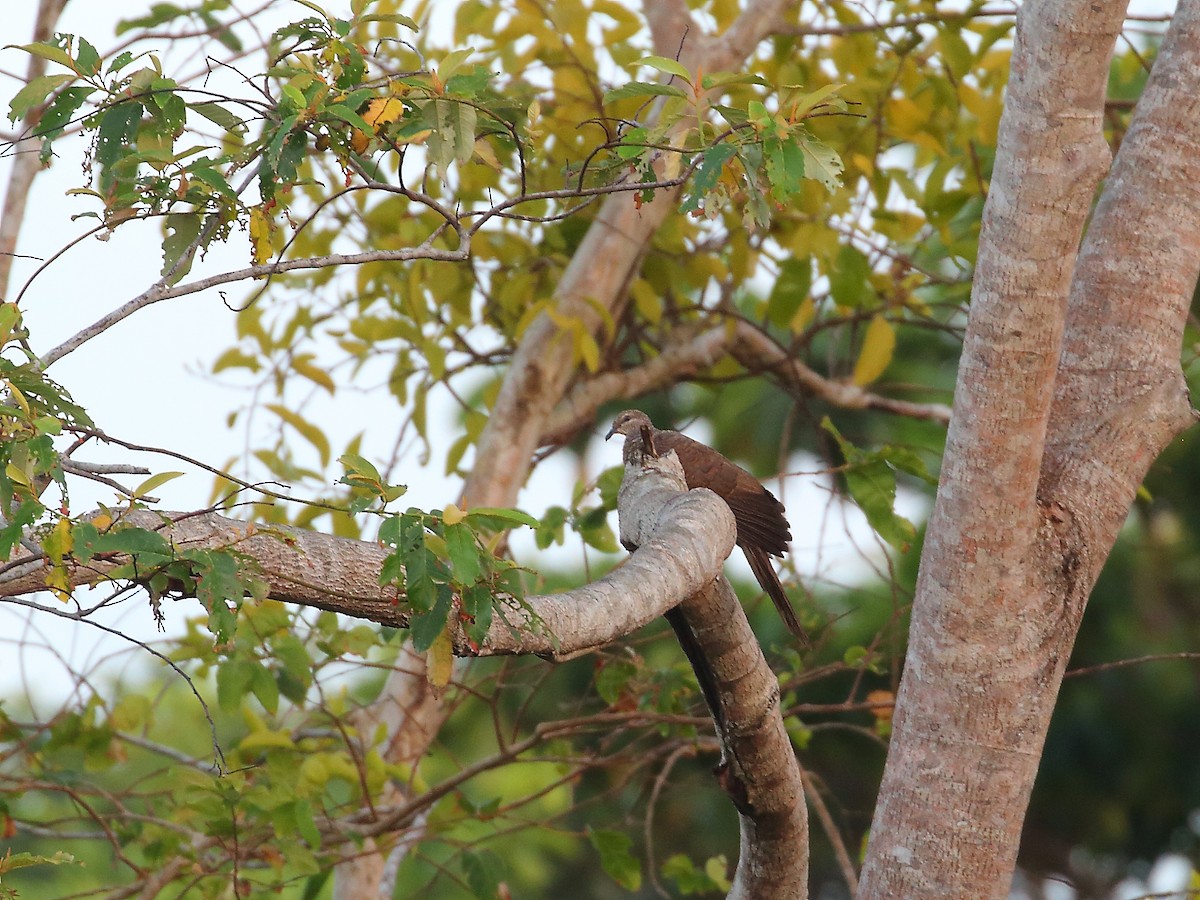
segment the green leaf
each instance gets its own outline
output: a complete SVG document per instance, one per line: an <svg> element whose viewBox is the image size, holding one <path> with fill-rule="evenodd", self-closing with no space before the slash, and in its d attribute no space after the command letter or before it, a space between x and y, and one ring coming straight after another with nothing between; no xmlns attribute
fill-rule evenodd
<svg viewBox="0 0 1200 900"><path fill-rule="evenodd" d="M908 448L886 445L879 450L879 455L895 468L920 479L933 486L937 486L937 478L931 474L922 458L915 452Z"/></svg>
<svg viewBox="0 0 1200 900"><path fill-rule="evenodd" d="M404 567L405 588L408 601L415 611L422 612L430 610L435 602L435 585L432 579L433 569L431 563L433 555L427 546L425 529L420 517L406 514L400 517L400 531L398 545L399 555Z"/></svg>
<svg viewBox="0 0 1200 900"><path fill-rule="evenodd" d="M117 23L115 33L118 36L130 30L141 28L152 28L188 14L187 10L170 3L156 3L151 6L149 13L138 18L122 20Z"/></svg>
<svg viewBox="0 0 1200 900"><path fill-rule="evenodd" d="M246 126L243 120L220 104L215 102L201 102L188 105L190 109L227 131L240 134L246 131Z"/></svg>
<svg viewBox="0 0 1200 900"><path fill-rule="evenodd" d="M453 595L449 587L444 584L436 584L436 599L429 612L413 615L410 621L410 633L414 650L420 653L428 650L434 642L446 629Z"/></svg>
<svg viewBox="0 0 1200 900"><path fill-rule="evenodd" d="M673 59L653 55L645 57L638 61L638 65L643 65L677 77L690 84L690 74L685 66Z"/></svg>
<svg viewBox="0 0 1200 900"><path fill-rule="evenodd" d="M293 114L284 118L272 134L265 152L265 158L273 170L277 168L279 158L283 151L284 144L292 130L299 123L299 114Z"/></svg>
<svg viewBox="0 0 1200 900"><path fill-rule="evenodd" d="M771 134L764 140L763 149L767 179L771 186L772 196L780 203L786 202L800 190L805 174L805 158L803 150L792 134L782 139Z"/></svg>
<svg viewBox="0 0 1200 900"><path fill-rule="evenodd" d="M43 103L49 94L61 86L73 80L75 76L68 74L59 75L44 75L34 79L26 84L12 99L9 109L9 120L14 122L23 117L28 110Z"/></svg>
<svg viewBox="0 0 1200 900"><path fill-rule="evenodd" d="M895 512L896 481L894 472L882 455L866 453L852 444L843 437L827 416L821 426L834 437L847 463L843 476L848 493L863 512L872 528L886 541L901 552L907 552L917 532L913 524Z"/></svg>
<svg viewBox="0 0 1200 900"><path fill-rule="evenodd" d="M75 67L78 72L85 77L97 74L102 69L102 60L94 47L82 37L77 37L78 49L75 61Z"/></svg>
<svg viewBox="0 0 1200 900"><path fill-rule="evenodd" d="M95 91L90 87L81 86L67 88L60 92L43 113L37 124L37 134L48 141L56 138L73 119L81 106Z"/></svg>
<svg viewBox="0 0 1200 900"><path fill-rule="evenodd" d="M107 74L111 75L120 71L132 62L135 58L132 51L123 51L111 60L107 69Z"/></svg>
<svg viewBox="0 0 1200 900"><path fill-rule="evenodd" d="M111 173L112 167L128 150L135 136L143 114L143 107L141 103L133 100L121 102L109 108L101 114L95 157L104 169L106 177L100 181L102 190L107 190L113 179Z"/></svg>
<svg viewBox="0 0 1200 900"><path fill-rule="evenodd" d="M269 669L260 664L255 666L250 688L254 695L269 714L275 714L278 708L279 692L278 683Z"/></svg>
<svg viewBox="0 0 1200 900"><path fill-rule="evenodd" d="M701 86L706 90L716 87L725 87L733 85L750 84L767 87L771 85L763 76L747 73L714 73L704 75L701 80Z"/></svg>
<svg viewBox="0 0 1200 900"><path fill-rule="evenodd" d="M631 681L638 675L638 668L632 661L616 658L610 658L594 676L594 683L598 694L604 702L611 706L615 706L624 699Z"/></svg>
<svg viewBox="0 0 1200 900"><path fill-rule="evenodd" d="M143 497L160 486L184 475L184 472L174 471L158 473L143 481L134 491L131 497L138 498Z"/></svg>
<svg viewBox="0 0 1200 900"><path fill-rule="evenodd" d="M693 178L689 194L680 209L684 212L690 212L699 209L704 197L715 188L724 170L726 163L736 155L736 148L733 144L723 143L708 148L701 153L701 161Z"/></svg>
<svg viewBox="0 0 1200 900"><path fill-rule="evenodd" d="M535 542L539 549L545 549L554 543L562 543L564 536L564 528L567 517L567 510L559 505L548 508L535 530Z"/></svg>
<svg viewBox="0 0 1200 900"><path fill-rule="evenodd" d="M376 483L381 483L382 477L375 465L364 457L353 453L346 453L339 457L337 461L342 464L348 475L367 479Z"/></svg>
<svg viewBox="0 0 1200 900"><path fill-rule="evenodd" d="M451 563L457 582L464 586L472 585L480 579L482 574L479 556L481 551L470 528L460 521L459 523L445 526L445 538Z"/></svg>
<svg viewBox="0 0 1200 900"><path fill-rule="evenodd" d="M614 466L605 470L597 479L597 486L604 508L610 510L617 508L617 497L624 472L624 466Z"/></svg>
<svg viewBox="0 0 1200 900"><path fill-rule="evenodd" d="M621 135L621 143L614 148L616 154L619 158L629 160L636 159L647 151L648 132L646 128L636 127L625 130Z"/></svg>
<svg viewBox="0 0 1200 900"><path fill-rule="evenodd" d="M790 115L793 121L797 120L803 117L814 108L822 104L827 99L846 85L838 83L832 83L824 86L815 91L801 97L793 104Z"/></svg>
<svg viewBox="0 0 1200 900"><path fill-rule="evenodd" d="M228 183L223 174L211 167L212 160L202 159L194 162L187 170L190 176L214 189L219 193L229 199L236 199L236 193Z"/></svg>
<svg viewBox="0 0 1200 900"><path fill-rule="evenodd" d="M218 702L222 709L232 711L239 707L243 698L249 691L254 679L258 663L239 657L233 657L223 662L217 669L217 692Z"/></svg>
<svg viewBox="0 0 1200 900"><path fill-rule="evenodd" d="M449 52L437 67L438 76L443 83L447 82L470 56L474 52L474 48L468 47Z"/></svg>
<svg viewBox="0 0 1200 900"><path fill-rule="evenodd" d="M446 81L446 93L470 99L478 98L486 89L492 77L492 72L482 65L477 65L469 72L461 72Z"/></svg>
<svg viewBox="0 0 1200 900"><path fill-rule="evenodd" d="M610 830L588 828L588 839L600 855L602 866L607 874L626 890L635 891L640 889L642 877L639 861L631 854L632 839L624 833Z"/></svg>
<svg viewBox="0 0 1200 900"><path fill-rule="evenodd" d="M797 135L804 160L804 170L806 177L817 180L828 190L832 191L838 189L844 166L842 160L834 150L815 138L802 132Z"/></svg>
<svg viewBox="0 0 1200 900"><path fill-rule="evenodd" d="M476 109L465 103L436 98L428 103L424 111L424 119L431 132L427 140L431 161L437 166L444 179L450 162L457 160L461 164L470 160L474 152L476 121Z"/></svg>
<svg viewBox="0 0 1200 900"><path fill-rule="evenodd" d="M189 273L196 252L199 248L197 241L201 231L202 219L198 213L174 213L167 216L165 222L166 235L162 243L163 259L161 274L167 277L168 284L175 284Z"/></svg>
<svg viewBox="0 0 1200 900"><path fill-rule="evenodd" d="M661 867L662 875L676 883L680 893L685 895L700 894L727 889L710 877L706 871L699 869L685 854L675 854L668 858Z"/></svg>
<svg viewBox="0 0 1200 900"><path fill-rule="evenodd" d="M299 179L299 168L304 159L309 137L307 131L296 129L287 134L275 166L276 172L280 179L285 182L293 182Z"/></svg>
<svg viewBox="0 0 1200 900"><path fill-rule="evenodd" d="M812 266L811 257L785 259L780 266L780 270L767 301L767 316L772 325L782 329L791 329L794 318L804 302L809 299L812 281Z"/></svg>
<svg viewBox="0 0 1200 900"><path fill-rule="evenodd" d="M836 303L843 307L854 308L861 307L874 297L874 292L868 283L870 269L868 261L864 254L847 243L840 248L832 271L827 273L830 285L830 293Z"/></svg>
<svg viewBox="0 0 1200 900"><path fill-rule="evenodd" d="M938 35L938 42L941 46L942 55L946 65L957 81L961 81L971 69L974 55L969 46L957 29L946 27Z"/></svg>
<svg viewBox="0 0 1200 900"><path fill-rule="evenodd" d="M667 85L656 83L632 82L620 87L612 89L605 93L602 101L606 104L629 98L642 98L660 96L687 97L686 92L675 85Z"/></svg>
<svg viewBox="0 0 1200 900"><path fill-rule="evenodd" d="M468 587L462 594L463 612L468 619L466 623L467 636L477 644L483 641L489 631L493 615L493 599L492 592L486 584L478 583Z"/></svg>
<svg viewBox="0 0 1200 900"><path fill-rule="evenodd" d="M414 20L407 16L400 14L390 13L392 14L370 14L359 18L359 22L370 22L374 21L398 24L415 32L419 31L419 27Z"/></svg>
<svg viewBox="0 0 1200 900"><path fill-rule="evenodd" d="M520 525L536 528L539 522L536 518L518 509L489 507L476 507L469 510L464 520L474 528L484 527L499 530L505 527Z"/></svg>
<svg viewBox="0 0 1200 900"><path fill-rule="evenodd" d="M298 834L312 847L316 848L321 846L321 840L320 833L316 825L314 811L311 801L307 799L299 799L293 805L293 812Z"/></svg>
<svg viewBox="0 0 1200 900"><path fill-rule="evenodd" d="M37 865L59 865L75 863L75 859L72 855L64 851L57 851L51 856L37 855L27 852L7 853L0 863L2 867L1 871L7 872Z"/></svg>
<svg viewBox="0 0 1200 900"><path fill-rule="evenodd" d="M39 42L22 45L15 45L17 49L21 49L33 55L53 62L57 62L69 69L75 70L75 62L64 48L53 43L45 42Z"/></svg>
<svg viewBox="0 0 1200 900"><path fill-rule="evenodd" d="M323 111L327 115L351 125L368 135L374 132L373 126L364 120L351 104L339 103L325 107Z"/></svg>
<svg viewBox="0 0 1200 900"><path fill-rule="evenodd" d="M498 890L507 873L502 859L496 854L487 850L474 851L464 850L461 854L461 865L468 886L476 898L490 898L498 896Z"/></svg>
<svg viewBox="0 0 1200 900"><path fill-rule="evenodd" d="M93 554L112 552L131 554L143 554L147 553L170 558L173 554L171 546L164 536L155 531L130 527L111 531L98 535L90 549Z"/></svg>

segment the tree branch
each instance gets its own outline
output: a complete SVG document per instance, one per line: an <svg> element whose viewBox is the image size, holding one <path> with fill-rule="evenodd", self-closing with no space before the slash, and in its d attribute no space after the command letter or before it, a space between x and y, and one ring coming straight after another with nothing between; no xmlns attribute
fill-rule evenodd
<svg viewBox="0 0 1200 900"><path fill-rule="evenodd" d="M730 514L723 501L708 492L693 492L670 499L669 509L656 511L663 524L657 539L622 566L596 582L562 594L526 596L524 607L502 598L490 633L476 649L461 632L454 636L455 652L464 656L534 654L557 660L611 643L650 622L716 577L734 544L733 528L722 531L711 523L725 523ZM378 576L388 551L380 545L283 526L264 526L231 519L214 513L196 514L135 510L120 519L130 526L157 530L179 549L233 549L253 560L273 599L340 613L400 628L408 623L409 611L394 586L379 586ZM0 581L0 597L10 597L46 589L41 560L22 561L18 553L14 566ZM69 572L73 586L95 583L127 560L118 558L95 559L87 566L77 565Z"/></svg>
<svg viewBox="0 0 1200 900"><path fill-rule="evenodd" d="M34 179L42 167L38 152L30 151L15 155L5 195L3 209L0 215L0 298L7 298L9 281L21 227L25 217L27 201ZM40 0L31 41L36 42L46 41L53 35L58 20L68 0ZM30 53L24 81L28 84L45 73L47 60ZM27 132L35 129L38 121L49 102L27 112L22 123L22 130Z"/></svg>

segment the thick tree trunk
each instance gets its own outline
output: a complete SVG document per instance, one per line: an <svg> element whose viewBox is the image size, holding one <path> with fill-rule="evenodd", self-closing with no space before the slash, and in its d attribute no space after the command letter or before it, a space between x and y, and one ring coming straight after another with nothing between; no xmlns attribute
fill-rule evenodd
<svg viewBox="0 0 1200 900"><path fill-rule="evenodd" d="M1125 13L1123 2L1038 2L1027 3L1020 15L994 177L985 213L971 312L938 496L924 548L905 670L897 702L894 735L866 857L860 897L1007 897L1022 824L1052 710L1087 597L1149 464L1171 438L1193 421L1178 360L1183 325L1200 261L1199 35L1196 2L1181 5L1076 263L1077 248L1093 192L1108 159L1101 124L1108 60Z"/></svg>

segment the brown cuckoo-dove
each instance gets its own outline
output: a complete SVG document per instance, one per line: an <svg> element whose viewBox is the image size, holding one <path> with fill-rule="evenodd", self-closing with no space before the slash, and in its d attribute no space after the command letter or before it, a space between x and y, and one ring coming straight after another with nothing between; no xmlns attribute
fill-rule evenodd
<svg viewBox="0 0 1200 900"><path fill-rule="evenodd" d="M771 599L788 629L806 645L808 639L770 561L770 556L781 557L786 553L791 536L783 504L751 474L715 450L676 431L655 429L646 413L639 410L626 410L617 415L605 440L619 433L625 436L624 459L627 463L632 455L642 450L643 432L652 436L653 446L652 453L662 454L672 450L677 454L689 489L702 487L711 490L724 500L733 513L737 531L737 544L741 547L758 582Z"/></svg>

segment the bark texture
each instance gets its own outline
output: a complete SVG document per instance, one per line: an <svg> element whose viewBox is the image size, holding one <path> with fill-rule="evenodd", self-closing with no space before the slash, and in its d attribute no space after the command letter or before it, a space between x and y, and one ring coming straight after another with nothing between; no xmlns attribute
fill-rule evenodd
<svg viewBox="0 0 1200 900"><path fill-rule="evenodd" d="M719 576L672 609L670 619L695 671L711 711L721 747L721 759L715 770L717 780L738 812L740 831L738 864L729 897L738 900L799 900L808 896L808 820L801 774L781 713L779 682L767 663L734 591L725 578ZM661 457L646 456L640 442L626 445L625 472L619 496L621 542L630 548L638 548L629 562L637 561L643 549L664 541L673 542L675 508L679 496L716 496L703 487L687 491L684 469L675 451L663 448ZM734 516L727 505L723 516L712 527L732 528Z"/></svg>
<svg viewBox="0 0 1200 900"><path fill-rule="evenodd" d="M922 558L906 666L897 701L894 734L859 891L862 898L1007 897L1023 819L1054 702L1088 595L1150 461L1193 419L1178 362L1182 328L1200 262L1200 205L1196 185L1200 138L1196 112L1200 73L1196 2L1181 5L1080 253L1079 240L1095 188L1109 161L1101 126L1108 59L1124 18L1124 2L1032 2L1021 9L994 176L985 212L972 304L939 490Z"/></svg>
<svg viewBox="0 0 1200 900"><path fill-rule="evenodd" d="M514 602L498 611L486 639L475 649L461 632L453 636L455 651L460 656L532 654L556 660L612 643L652 621L716 578L735 543L735 530L729 508L712 492L696 491L672 496L669 508L650 510L659 524L654 538L622 566L595 582L561 594L526 596L524 608ZM272 599L326 610L395 627L404 627L409 619L406 604L394 587L381 587L377 580L387 551L379 545L289 527L256 525L210 513L202 515L140 510L121 518L131 526L155 529L180 549L232 548L254 561ZM43 560L21 563L17 553L17 565L0 577L0 597L13 597L45 589ZM93 584L126 560L116 556L72 569L71 578L74 585Z"/></svg>

